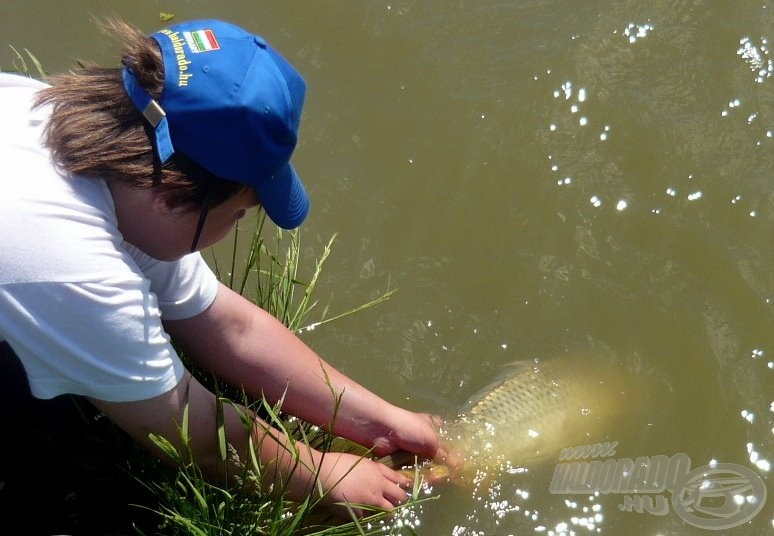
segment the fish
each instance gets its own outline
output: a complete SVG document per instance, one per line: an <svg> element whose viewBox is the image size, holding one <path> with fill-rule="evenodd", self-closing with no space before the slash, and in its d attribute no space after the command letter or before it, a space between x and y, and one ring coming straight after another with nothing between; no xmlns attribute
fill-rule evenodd
<svg viewBox="0 0 774 536"><path fill-rule="evenodd" d="M634 418L640 418L648 404L648 388L620 364L592 355L564 355L543 360L518 361L506 366L504 371L492 382L467 401L454 418L444 421L439 431L443 453L434 460L426 460L419 469L421 476L430 483L446 480L463 485L504 470L539 467L551 459L559 463L559 456L564 448L598 443L621 437ZM397 455L383 462L411 477L417 469L417 462Z"/></svg>

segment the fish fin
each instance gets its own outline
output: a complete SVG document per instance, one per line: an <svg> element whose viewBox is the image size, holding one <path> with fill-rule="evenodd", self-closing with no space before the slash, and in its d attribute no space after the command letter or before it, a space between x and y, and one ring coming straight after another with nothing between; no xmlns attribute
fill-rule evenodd
<svg viewBox="0 0 774 536"><path fill-rule="evenodd" d="M500 369L509 376L518 372L523 372L538 367L543 360L541 359L521 359L501 365Z"/></svg>

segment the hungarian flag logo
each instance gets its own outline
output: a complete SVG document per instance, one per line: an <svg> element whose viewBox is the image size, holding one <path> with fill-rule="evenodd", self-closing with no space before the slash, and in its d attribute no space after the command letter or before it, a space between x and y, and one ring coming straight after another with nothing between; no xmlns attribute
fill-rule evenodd
<svg viewBox="0 0 774 536"><path fill-rule="evenodd" d="M212 30L207 29L203 30L200 30L188 32L184 32L184 36L188 45L192 52L196 53L217 50L220 48L218 43Z"/></svg>

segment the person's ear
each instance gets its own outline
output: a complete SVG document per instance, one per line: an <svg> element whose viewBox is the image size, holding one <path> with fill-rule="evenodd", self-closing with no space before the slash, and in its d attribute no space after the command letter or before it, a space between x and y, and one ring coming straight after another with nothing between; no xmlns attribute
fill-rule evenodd
<svg viewBox="0 0 774 536"><path fill-rule="evenodd" d="M168 214L175 211L177 207L172 204L170 199L162 193L158 192L153 192L152 201L152 209L158 214Z"/></svg>

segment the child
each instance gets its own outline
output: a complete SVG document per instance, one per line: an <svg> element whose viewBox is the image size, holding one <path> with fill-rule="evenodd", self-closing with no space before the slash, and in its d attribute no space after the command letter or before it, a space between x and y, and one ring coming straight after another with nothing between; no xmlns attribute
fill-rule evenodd
<svg viewBox="0 0 774 536"><path fill-rule="evenodd" d="M223 238L248 209L259 205L278 226L289 229L299 226L309 211L307 195L289 160L295 148L306 87L300 75L262 38L224 21L205 20L182 23L147 36L118 21L107 26L125 45L121 68L90 68L50 78L51 85L8 74L0 74L0 160L5 168L0 183L0 342L19 358L33 397L47 400L66 393L83 396L137 441L153 451L150 432L181 446L178 431L187 404L193 456L211 479L240 470L219 458L215 397L187 371L170 343L170 337L198 366L252 396L283 401L282 410L370 448L379 456L401 449L433 458L439 448L432 417L393 406L329 366L271 315L218 282L198 252ZM357 503L388 509L405 501L408 479L383 465L351 455L301 451L302 463L296 467L282 448L287 439L256 417L247 430L234 407L225 405L226 439L245 460L250 435L265 469L264 484L286 479L291 498L300 499L313 492L314 471L318 471L327 504ZM341 395L335 421L332 388Z"/></svg>

